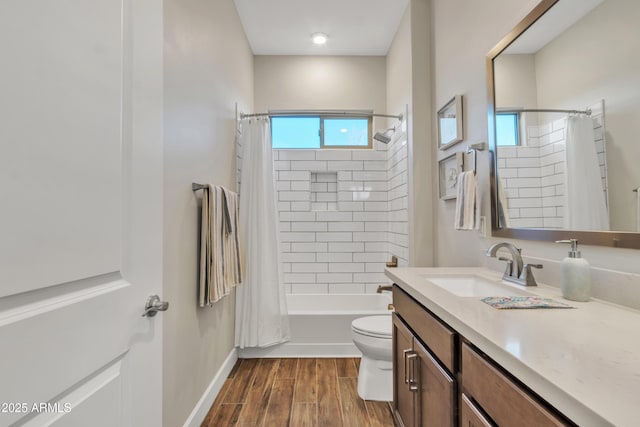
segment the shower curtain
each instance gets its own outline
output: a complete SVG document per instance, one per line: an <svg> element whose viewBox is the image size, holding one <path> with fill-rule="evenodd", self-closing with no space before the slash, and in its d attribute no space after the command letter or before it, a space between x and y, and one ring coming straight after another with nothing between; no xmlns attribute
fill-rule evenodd
<svg viewBox="0 0 640 427"><path fill-rule="evenodd" d="M573 230L609 230L609 218L594 140L593 120L586 116L569 116L567 126L566 151L566 197L565 228Z"/></svg>
<svg viewBox="0 0 640 427"><path fill-rule="evenodd" d="M252 118L243 120L241 137L242 149L242 161L240 207L240 219L241 241L244 252L245 270L242 284L237 287L235 343L239 348L252 347L266 347L289 340L289 326L279 247L279 227L275 187L270 125L268 118Z"/></svg>

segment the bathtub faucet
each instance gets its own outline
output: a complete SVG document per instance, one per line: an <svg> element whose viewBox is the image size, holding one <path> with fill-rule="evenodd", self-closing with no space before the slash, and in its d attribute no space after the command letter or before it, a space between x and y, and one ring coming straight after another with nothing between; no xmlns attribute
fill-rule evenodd
<svg viewBox="0 0 640 427"><path fill-rule="evenodd" d="M379 285L376 291L376 293L381 293L384 291L392 291L392 286L390 285Z"/></svg>

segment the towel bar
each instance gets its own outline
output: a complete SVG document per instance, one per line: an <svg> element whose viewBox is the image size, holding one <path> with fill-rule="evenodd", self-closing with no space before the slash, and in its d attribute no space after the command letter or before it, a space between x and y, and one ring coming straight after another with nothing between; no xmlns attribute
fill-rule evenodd
<svg viewBox="0 0 640 427"><path fill-rule="evenodd" d="M197 183L192 183L192 191L196 191L204 189L208 187L209 186Z"/></svg>

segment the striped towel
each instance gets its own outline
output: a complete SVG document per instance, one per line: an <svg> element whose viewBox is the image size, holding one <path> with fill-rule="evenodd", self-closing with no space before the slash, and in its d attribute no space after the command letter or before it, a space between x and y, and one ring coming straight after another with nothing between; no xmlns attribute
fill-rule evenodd
<svg viewBox="0 0 640 427"><path fill-rule="evenodd" d="M454 226L456 230L472 230L476 228L477 220L476 222L477 210L476 189L477 185L476 176L473 171L467 171L459 174L457 181L457 195Z"/></svg>
<svg viewBox="0 0 640 427"><path fill-rule="evenodd" d="M241 269L238 220L238 195L222 187L209 185L203 190L202 203L201 233L199 303L201 307L212 304L231 292L232 288L241 282Z"/></svg>
<svg viewBox="0 0 640 427"><path fill-rule="evenodd" d="M238 285L242 280L242 267L240 246L239 225L239 197L237 193L228 190L221 187L224 193L224 211L226 220L225 225L225 248L224 252L225 256L225 283L229 284L227 294L232 287Z"/></svg>

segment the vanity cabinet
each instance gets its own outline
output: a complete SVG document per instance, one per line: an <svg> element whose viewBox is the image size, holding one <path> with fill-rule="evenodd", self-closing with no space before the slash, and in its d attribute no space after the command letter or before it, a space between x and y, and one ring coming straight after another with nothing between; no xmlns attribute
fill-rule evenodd
<svg viewBox="0 0 640 427"><path fill-rule="evenodd" d="M462 382L464 390L495 423L502 426L541 427L564 426L571 425L558 416L534 395L511 379L504 373L490 360L465 342L461 347L462 359Z"/></svg>
<svg viewBox="0 0 640 427"><path fill-rule="evenodd" d="M392 315L393 325L392 333L393 337L393 369L394 375L393 380L393 409L395 421L402 427L406 427L419 425L417 422L415 391L411 388L414 387L409 370L409 365L413 360L412 358L410 363L409 357L414 348L414 336L394 312Z"/></svg>
<svg viewBox="0 0 640 427"><path fill-rule="evenodd" d="M457 381L434 354L429 344L433 343L449 363L453 366L453 347L454 333L440 323L406 295L395 296L399 292L394 290L394 304L398 313L418 321L416 329L410 329L404 319L394 312L393 317L394 415L397 424L402 427L426 426L443 427L456 425Z"/></svg>
<svg viewBox="0 0 640 427"><path fill-rule="evenodd" d="M477 406L462 392L460 403L460 426L467 427L492 427L493 425L485 416Z"/></svg>
<svg viewBox="0 0 640 427"><path fill-rule="evenodd" d="M395 311L393 319L394 418L400 427L438 426L484 427L499 426L538 427L574 425L531 391L512 377L492 360L473 346L470 342L417 302L395 284L393 290Z"/></svg>

